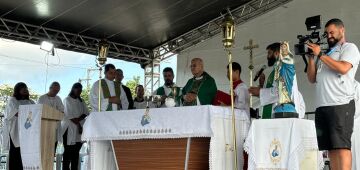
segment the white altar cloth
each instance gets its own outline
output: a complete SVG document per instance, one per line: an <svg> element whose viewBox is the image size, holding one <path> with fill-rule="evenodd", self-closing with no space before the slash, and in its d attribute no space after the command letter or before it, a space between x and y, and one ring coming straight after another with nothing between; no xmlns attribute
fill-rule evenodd
<svg viewBox="0 0 360 170"><path fill-rule="evenodd" d="M209 106L193 106L189 107L163 108L156 108L150 109L149 114L150 119L148 124L140 124L145 112L145 109L107 112L94 112L86 119L82 136L82 140L87 141L94 141L121 140L144 139L186 138L193 137L211 137L210 145L209 164L210 169L227 169L233 165L232 159L233 153L228 151L227 144L232 144L232 136L231 111L229 107ZM242 153L243 143L246 137L250 124L250 120L247 114L244 110L235 110L237 133L237 139L239 167L242 169L242 162L243 164ZM96 159L96 153L90 148L91 165L88 167L94 167L94 161L102 161L102 159Z"/></svg>
<svg viewBox="0 0 360 170"><path fill-rule="evenodd" d="M195 137L210 137L211 135L209 111L210 107L186 107L182 108L154 108L149 110L150 122L144 126L140 123L145 112L145 109L121 111L101 112L91 113L90 117L86 120L82 137L83 140L122 140L131 139L172 138Z"/></svg>
<svg viewBox="0 0 360 170"><path fill-rule="evenodd" d="M314 169L322 169L324 165L321 152L318 152L317 138L316 135L315 125L314 121L301 119L290 118L288 119L267 119L253 121L244 145L244 148L249 155L248 166L248 170L261 169L279 169L296 170L301 169L301 165L307 151L315 151L316 156L312 159L318 159L314 161L316 164Z"/></svg>

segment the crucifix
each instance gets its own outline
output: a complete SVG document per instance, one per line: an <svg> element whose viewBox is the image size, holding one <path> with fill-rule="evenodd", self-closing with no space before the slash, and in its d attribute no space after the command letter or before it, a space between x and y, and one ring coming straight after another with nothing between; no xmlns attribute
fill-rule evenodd
<svg viewBox="0 0 360 170"><path fill-rule="evenodd" d="M254 67L253 62L253 49L258 48L259 48L259 45L257 44L253 44L253 40L251 38L249 41L249 45L244 47L243 49L245 50L249 50L250 52L249 68L248 66L249 70L250 68L250 87L254 86L253 85L253 71ZM250 96L250 107L252 107L252 96Z"/></svg>

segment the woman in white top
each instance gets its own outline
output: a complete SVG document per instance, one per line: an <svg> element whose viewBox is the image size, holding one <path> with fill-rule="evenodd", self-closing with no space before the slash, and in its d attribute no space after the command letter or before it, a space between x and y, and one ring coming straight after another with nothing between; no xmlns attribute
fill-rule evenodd
<svg viewBox="0 0 360 170"><path fill-rule="evenodd" d="M79 152L82 145L81 140L82 126L86 117L89 113L85 103L80 96L82 91L82 85L79 83L75 83L72 88L69 96L64 99L64 112L65 116L61 122L61 131L60 133L62 137L64 145L63 162L63 170L70 170L70 166L72 170L77 170L78 166L79 156Z"/></svg>
<svg viewBox="0 0 360 170"><path fill-rule="evenodd" d="M18 113L19 107L20 105L35 104L35 102L29 99L29 92L27 87L25 83L21 82L20 82L15 85L14 90L13 96L11 97L7 103L5 110L5 121L6 127L10 135L10 142L9 159L8 166L10 170L14 169L18 170L22 170L23 169L20 151L19 136L18 127L17 121L18 123ZM5 142L8 143L8 141Z"/></svg>

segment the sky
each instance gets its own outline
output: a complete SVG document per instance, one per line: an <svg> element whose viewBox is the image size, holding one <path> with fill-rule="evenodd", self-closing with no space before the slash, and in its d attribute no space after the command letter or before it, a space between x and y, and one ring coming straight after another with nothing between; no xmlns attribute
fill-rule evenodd
<svg viewBox="0 0 360 170"><path fill-rule="evenodd" d="M61 89L59 95L62 99L67 96L73 84L81 79L85 79L87 76L87 69L96 68L96 56L87 54L63 50L55 48L55 56L50 55L45 51L41 50L39 45L35 45L6 39L0 38L0 85L7 84L13 86L18 82L25 82L30 90L41 95L47 93L50 83L57 80L61 85ZM111 63L115 65L116 68L121 68L124 73L124 78L123 82L125 85L127 81L132 80L134 76L140 76L140 83L144 84L144 71L139 64L108 58L107 63ZM175 55L161 62L160 68L161 70L166 67L172 67L176 75L176 69L177 59ZM90 74L91 79L90 84L91 86L99 77L99 71L91 71ZM81 83L86 87L86 82L84 81ZM163 84L162 77L160 83Z"/></svg>

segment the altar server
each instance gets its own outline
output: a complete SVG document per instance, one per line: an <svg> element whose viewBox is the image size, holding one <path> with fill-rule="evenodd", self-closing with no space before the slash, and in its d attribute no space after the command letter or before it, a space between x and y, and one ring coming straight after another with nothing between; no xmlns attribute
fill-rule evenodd
<svg viewBox="0 0 360 170"><path fill-rule="evenodd" d="M20 152L19 133L18 126L19 106L22 105L35 104L35 102L29 99L29 92L26 84L22 82L20 82L15 85L14 89L13 96L9 99L5 108L5 132L10 134L10 145L8 166L10 170L21 170L23 169L22 165L22 161ZM4 141L4 145L5 143L6 147L9 141Z"/></svg>
<svg viewBox="0 0 360 170"><path fill-rule="evenodd" d="M64 147L63 162L63 170L70 170L70 166L72 170L77 170L78 166L79 158L79 152L81 148L82 144L81 139L82 127L85 118L89 113L85 103L80 96L82 92L82 85L79 83L75 83L72 87L70 93L64 100L64 110L65 115L61 123L61 135L63 138Z"/></svg>

